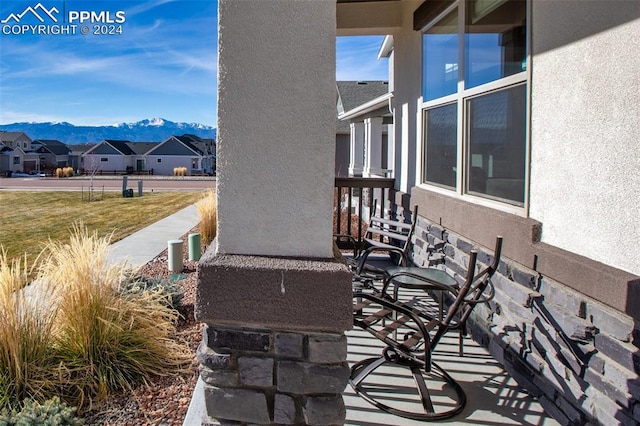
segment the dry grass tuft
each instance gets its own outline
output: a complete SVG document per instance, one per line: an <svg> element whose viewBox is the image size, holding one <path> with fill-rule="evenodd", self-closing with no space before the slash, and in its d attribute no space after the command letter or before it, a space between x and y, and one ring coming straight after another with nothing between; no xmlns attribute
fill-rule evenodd
<svg viewBox="0 0 640 426"><path fill-rule="evenodd" d="M187 168L185 167L175 167L173 170L174 176L186 176L187 174Z"/></svg>
<svg viewBox="0 0 640 426"><path fill-rule="evenodd" d="M86 409L114 392L131 389L138 383L149 383L153 376L176 374L189 366L192 356L189 347L174 340L178 312L170 307L170 295L160 289L141 290L130 283L124 263L112 264L107 261L110 237L99 237L96 232L90 234L83 226L75 225L68 243L50 240L36 262L35 275L22 263L15 260L10 264L5 253L0 256L0 369L0 409L15 407L26 397L42 401L54 395L60 396L66 403Z"/></svg>
<svg viewBox="0 0 640 426"><path fill-rule="evenodd" d="M196 207L200 218L199 230L203 240L203 244L208 245L214 240L217 234L217 201L216 192L213 190L209 190L201 200L196 203Z"/></svg>
<svg viewBox="0 0 640 426"><path fill-rule="evenodd" d="M67 177L72 177L74 173L74 169L71 167L66 167L62 168L56 168L55 172L55 176L58 178Z"/></svg>
<svg viewBox="0 0 640 426"><path fill-rule="evenodd" d="M178 313L169 307L166 294L151 291L139 293L120 290L126 275L124 264L110 265L107 261L109 238L90 234L84 229L76 225L69 243L50 242L45 250L46 258L42 266L42 275L53 283L59 298L56 320L56 362L59 366L58 375L65 380L58 384L67 402L82 407L90 407L92 402L102 400L111 392L130 389L133 384L141 382L147 383L153 375L161 375L178 371L189 363L190 357L188 348L178 345L172 338Z"/></svg>
<svg viewBox="0 0 640 426"><path fill-rule="evenodd" d="M54 325L55 311L47 300L51 301L51 288L40 282L27 286L33 276L27 265L26 258L9 261L4 250L0 254L0 408L5 407L14 408L25 398L39 398L52 389L46 378L49 370L52 335Z"/></svg>

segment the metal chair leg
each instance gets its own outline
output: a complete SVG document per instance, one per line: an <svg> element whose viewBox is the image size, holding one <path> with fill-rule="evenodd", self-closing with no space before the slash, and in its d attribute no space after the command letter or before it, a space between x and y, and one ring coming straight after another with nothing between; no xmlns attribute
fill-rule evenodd
<svg viewBox="0 0 640 426"><path fill-rule="evenodd" d="M371 404L379 409L394 415L414 420L425 421L432 421L445 419L455 416L463 410L466 403L466 395L458 383L436 363L432 363L432 373L426 373L419 365L406 360L392 361L382 356L365 359L355 364L351 370L350 385L358 395ZM381 396L372 396L367 388L367 378L379 368L387 364L396 366L400 368L409 368L416 386L416 392L422 407L421 411L410 411L390 406L380 401ZM453 395L449 395L445 404L434 403L425 378L425 373L431 379L435 378L441 380L453 390ZM369 388L380 391L379 387L369 386Z"/></svg>

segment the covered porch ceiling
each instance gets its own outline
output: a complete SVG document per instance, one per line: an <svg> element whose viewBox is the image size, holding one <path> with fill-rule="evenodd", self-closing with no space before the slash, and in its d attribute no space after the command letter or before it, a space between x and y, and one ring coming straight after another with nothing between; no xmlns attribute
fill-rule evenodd
<svg viewBox="0 0 640 426"><path fill-rule="evenodd" d="M384 35L391 34L396 30L402 26L402 4L403 0L337 0L337 10L336 14L337 22L337 35L342 36L365 35Z"/></svg>
<svg viewBox="0 0 640 426"><path fill-rule="evenodd" d="M387 35L392 34L404 26L419 30L427 23L452 4L455 0L336 0L337 4L336 16L337 20L337 36L366 35Z"/></svg>

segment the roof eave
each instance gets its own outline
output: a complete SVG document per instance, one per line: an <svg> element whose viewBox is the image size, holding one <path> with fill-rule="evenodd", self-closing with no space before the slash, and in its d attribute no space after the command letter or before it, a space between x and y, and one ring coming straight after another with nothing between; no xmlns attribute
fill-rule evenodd
<svg viewBox="0 0 640 426"><path fill-rule="evenodd" d="M383 58L388 58L393 50L393 36L391 35L386 35L382 43L378 53L377 59L379 60Z"/></svg>
<svg viewBox="0 0 640 426"><path fill-rule="evenodd" d="M361 115L374 111L383 107L388 106L388 103L393 96L394 95L390 92L381 96L350 110L338 115L338 119L343 120L353 119Z"/></svg>

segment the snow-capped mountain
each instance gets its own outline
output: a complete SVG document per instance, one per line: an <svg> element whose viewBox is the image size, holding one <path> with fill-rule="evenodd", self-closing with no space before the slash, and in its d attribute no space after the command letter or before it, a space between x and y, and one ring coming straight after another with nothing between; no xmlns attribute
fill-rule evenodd
<svg viewBox="0 0 640 426"><path fill-rule="evenodd" d="M0 125L0 131L23 132L32 139L49 139L58 140L67 144L90 143L96 143L106 139L112 139L145 142L160 142L172 135L193 134L202 138L216 138L216 128L198 123L177 123L161 118L151 118L132 123L121 123L110 126L78 126L65 122L27 123L16 123Z"/></svg>

